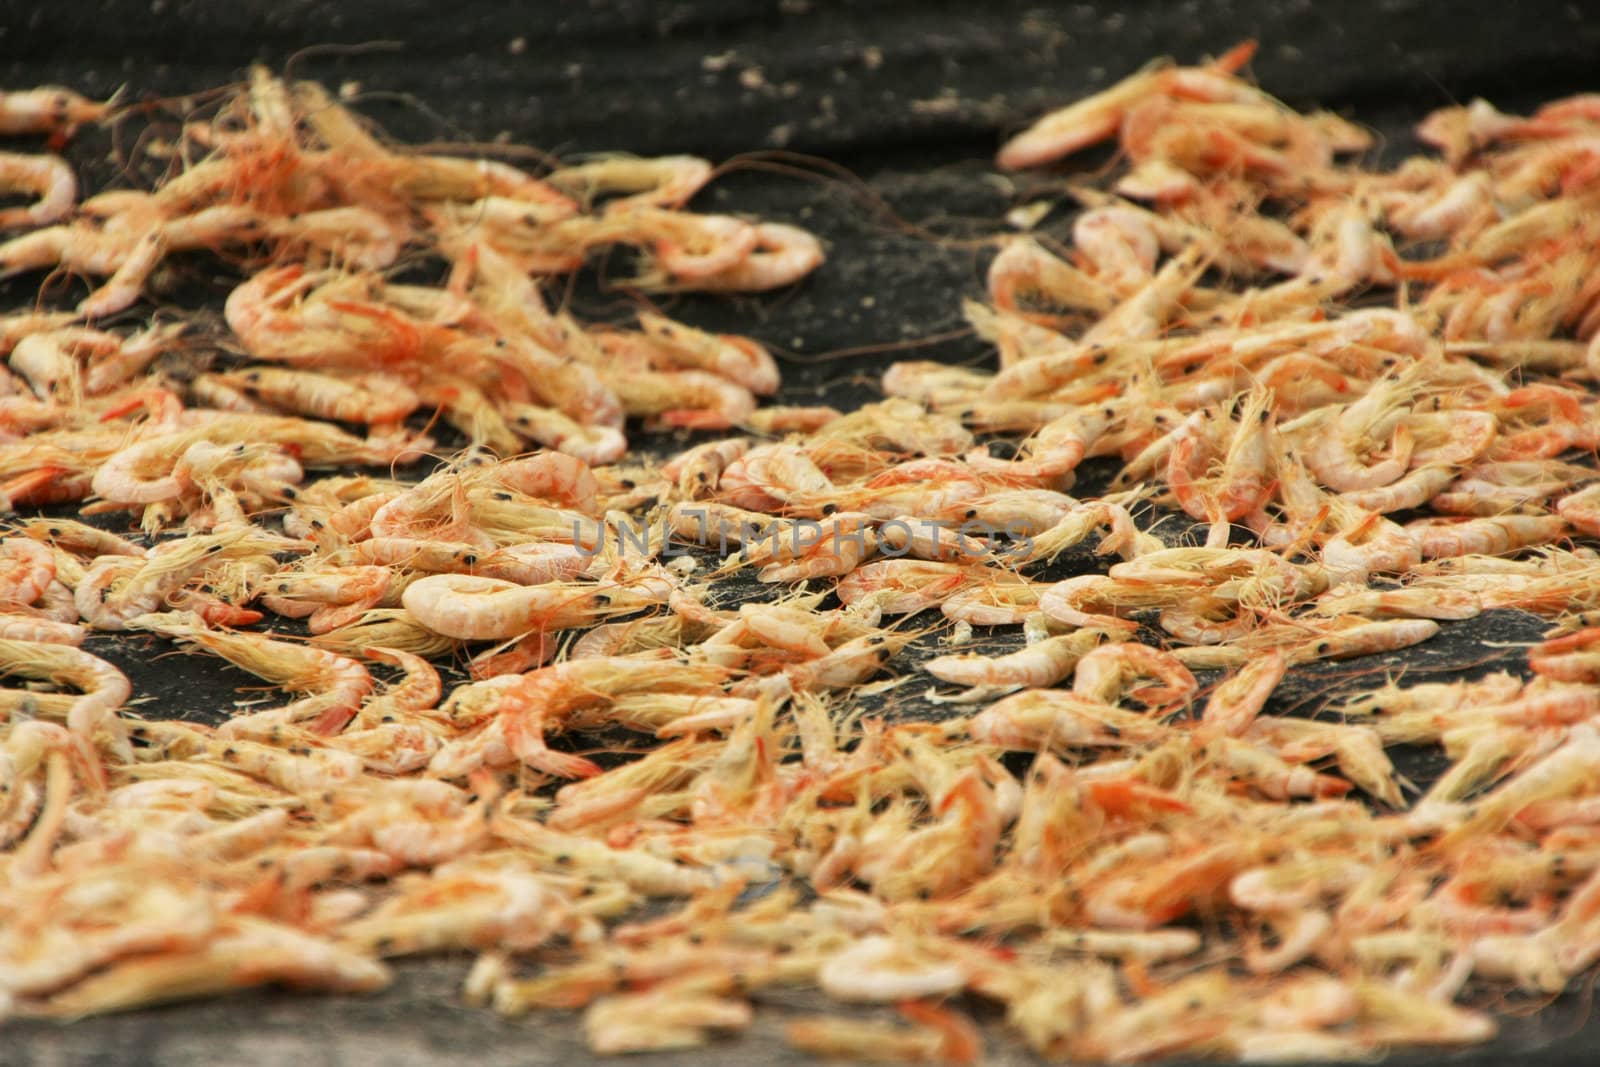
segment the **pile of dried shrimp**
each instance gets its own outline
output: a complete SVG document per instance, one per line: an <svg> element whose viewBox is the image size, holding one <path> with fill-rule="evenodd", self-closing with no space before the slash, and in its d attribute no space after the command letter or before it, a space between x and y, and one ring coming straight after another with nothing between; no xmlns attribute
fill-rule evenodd
<svg viewBox="0 0 1600 1067"><path fill-rule="evenodd" d="M1431 114L1418 131L1441 155L1363 169L1369 135L1337 115L1295 113L1240 77L1245 46L1205 66L1156 65L1039 122L1003 146L1001 168L1031 168L1115 138L1120 169L1078 186L1071 249L1023 235L1004 240L967 318L999 354L995 372L903 362L884 375L885 400L851 412L757 405L779 387L777 364L757 342L640 313L636 328L588 324L546 302L540 278L578 270L596 248L630 246L643 288L756 291L795 283L823 261L816 238L792 226L682 210L713 170L700 159L605 157L545 172L393 148L318 87L257 74L229 105L184 128L163 182L78 199L74 171L53 154L0 154L0 184L37 198L1 212L0 271L52 270L106 280L73 310L27 310L0 320L3 491L17 516L0 541L0 670L35 685L4 691L0 714L0 1016L68 1018L263 983L348 993L384 987L391 957L477 949L465 996L504 1013L576 1009L597 1052L692 1046L749 1025L763 989L784 984L898 1011L790 1019L787 1040L821 1054L905 1061L980 1059L975 1004L996 1005L1016 1035L1046 1058L1135 1060L1183 1051L1243 1059L1354 1058L1399 1045L1484 1042L1497 1031L1473 990L1560 991L1600 957L1600 628L1586 629L1600 558L1571 539L1600 534L1600 471L1570 459L1600 444L1600 408L1582 383L1600 374L1600 100L1580 96L1516 117L1480 101ZM1558 625L1518 675L1373 689L1301 717L1268 713L1267 700L1296 664L1402 649L1492 607L1538 612ZM219 657L295 696L207 726L140 716L122 672L80 646L91 631L136 631ZM219 249L251 272L226 301L226 327L169 317L130 332L99 320L134 307L167 253ZM0 95L0 132L54 134L111 118L103 105L47 88ZM949 686L945 721L894 723L867 710L924 673ZM658 463L627 454L626 417L657 427L728 431ZM1450 767L1421 788L1395 774L1394 744L1441 746ZM782 593L763 603L718 603L718 580L747 569ZM1050 561L1091 539L1110 567L1046 582ZM976 629L1024 633L1026 643L995 657L956 650ZM1103 496L1068 495L1089 457L1121 462ZM441 287L392 280L402 253L445 262ZM470 443L428 472L430 413ZM1151 532L1152 507L1204 523L1204 537ZM310 640L250 629L266 612L304 621ZM126 536L69 517L66 503L129 520ZM917 667L905 651L934 628L948 649ZM447 686L435 665L469 658L473 680ZM974 433L1021 440L998 455Z"/></svg>

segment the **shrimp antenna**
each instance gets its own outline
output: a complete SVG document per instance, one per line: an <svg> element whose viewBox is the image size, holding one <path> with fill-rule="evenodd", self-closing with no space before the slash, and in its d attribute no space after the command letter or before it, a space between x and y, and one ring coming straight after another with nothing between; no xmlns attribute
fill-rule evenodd
<svg viewBox="0 0 1600 1067"><path fill-rule="evenodd" d="M303 61L326 56L344 58L379 53L396 53L405 51L407 47L406 41L379 39L371 41L348 44L326 43L307 46L292 53L284 62L282 78L286 82L290 81L296 66Z"/></svg>

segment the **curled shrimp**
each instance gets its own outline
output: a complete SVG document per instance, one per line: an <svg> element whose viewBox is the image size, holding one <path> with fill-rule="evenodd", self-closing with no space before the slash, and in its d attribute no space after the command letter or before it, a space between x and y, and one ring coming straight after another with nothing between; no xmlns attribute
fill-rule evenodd
<svg viewBox="0 0 1600 1067"><path fill-rule="evenodd" d="M821 243L809 232L791 225L776 223L763 223L755 226L757 241L755 248L740 262L722 271L694 279L693 288L719 292L741 292L764 291L795 284L822 264L824 255Z"/></svg>
<svg viewBox="0 0 1600 1067"><path fill-rule="evenodd" d="M1073 692L1082 698L1112 704L1122 695L1128 680L1146 675L1163 681L1163 686L1133 690L1131 696L1154 708L1169 708L1184 705L1199 687L1189 668L1169 654L1139 643L1117 642L1098 646L1083 654L1075 666Z"/></svg>
<svg viewBox="0 0 1600 1067"><path fill-rule="evenodd" d="M71 213L77 194L77 183L71 168L59 157L47 155L21 155L13 153L0 153L0 189L13 193L31 193L39 198L29 206L0 209L0 229L48 225Z"/></svg>
<svg viewBox="0 0 1600 1067"><path fill-rule="evenodd" d="M776 392L780 383L779 368L766 349L750 339L726 334L709 334L653 313L640 313L639 319L642 329L658 344L676 355L682 365L714 372L746 388L756 395L767 396Z"/></svg>
<svg viewBox="0 0 1600 1067"><path fill-rule="evenodd" d="M0 639L0 670L56 683L66 683L82 690L82 695L74 700L67 713L67 724L72 733L87 742L92 742L96 734L103 730L109 735L112 751L122 759L131 759L132 751L126 727L115 714L132 693L131 685L123 672L103 659L80 649L61 644Z"/></svg>

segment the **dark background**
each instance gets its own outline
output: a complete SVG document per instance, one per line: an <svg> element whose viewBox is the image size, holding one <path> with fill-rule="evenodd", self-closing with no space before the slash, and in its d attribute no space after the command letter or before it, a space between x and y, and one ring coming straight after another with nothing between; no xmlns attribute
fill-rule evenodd
<svg viewBox="0 0 1600 1067"><path fill-rule="evenodd" d="M1009 206L1060 194L1059 175L997 178L988 161L1003 138L1042 112L1106 85L1161 54L1192 62L1253 36L1262 44L1251 70L1262 86L1294 105L1328 107L1373 126L1391 159L1411 150L1406 131L1430 109L1485 95L1507 110L1594 88L1600 31L1595 5L1393 1L1355 4L1198 0L1183 3L1073 4L711 0L542 3L513 8L484 2L365 3L137 1L40 5L0 1L0 88L56 83L99 97L122 88L132 102L197 92L239 80L251 61L357 90L356 104L401 140L457 143L505 141L571 157L585 152L696 153L730 165L694 207L799 222L826 239L830 262L796 291L759 298L672 300L671 312L699 325L750 333L782 355L788 402L848 405L876 397L875 377L892 358L984 359L984 348L963 335L959 299L982 294L982 268ZM547 1014L511 1022L458 1006L463 960L401 966L398 987L378 998L342 999L259 993L73 1024L10 1024L0 1029L0 1063L375 1063L557 1064L586 1059L574 1018ZM232 681L204 660L152 659L152 645L96 639L91 647L126 664L149 714L204 715L232 698ZM1589 998L1580 990L1534 1019L1510 1019L1498 1044L1447 1058L1458 1063L1596 1063L1597 1029L1583 1033ZM1486 641L1531 641L1540 624L1509 612L1459 625L1404 660L1415 671L1445 671L1487 661ZM761 1011L751 1038L685 1054L637 1057L633 1063L736 1064L794 1060L775 1038L781 1012ZM614 282L627 266L602 262L570 295L586 318L627 318L639 298ZM105 139L86 135L71 153L89 187L122 180ZM37 275L0 284L0 309L32 302ZM1030 1062L1017 1046L990 1040L992 1062ZM1057 210L1042 229L1064 235L1071 216Z"/></svg>

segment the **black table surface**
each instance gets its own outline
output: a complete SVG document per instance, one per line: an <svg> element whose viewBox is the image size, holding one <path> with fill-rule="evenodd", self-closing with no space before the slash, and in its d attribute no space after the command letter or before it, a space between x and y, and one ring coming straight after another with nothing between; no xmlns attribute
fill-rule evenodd
<svg viewBox="0 0 1600 1067"><path fill-rule="evenodd" d="M877 398L876 378L893 359L928 358L980 363L988 354L964 329L959 300L982 294L982 269L1007 208L1027 199L1061 197L1059 176L998 177L989 160L1003 138L1043 111L1106 85L1160 54L1193 61L1253 36L1261 45L1251 69L1261 85L1291 104L1335 109L1378 130L1393 157L1409 150L1409 126L1429 110L1483 95L1509 110L1595 88L1600 21L1580 3L1262 0L1102 3L767 0L594 0L516 5L482 2L118 0L54 4L0 1L0 88L61 84L98 97L122 88L130 100L175 97L238 81L254 61L349 90L361 111L407 142L529 145L567 157L602 151L700 154L729 166L693 206L797 222L824 237L830 261L797 290L766 297L674 299L666 309L698 326L749 333L781 355L785 402L849 405ZM465 958L399 964L395 988L372 998L339 998L260 991L67 1024L0 1024L0 1066L117 1063L403 1064L463 1061L483 1066L590 1062L574 1015L539 1014L512 1021L459 1005ZM1536 639L1544 624L1520 613L1491 612L1401 656L1321 668L1287 689L1295 703L1341 684L1375 684L1398 668L1435 679L1516 663L1514 644ZM1496 1043L1457 1053L1395 1056L1395 1062L1586 1064L1600 1062L1600 1025L1590 1025L1586 986L1545 1007L1516 1001ZM233 698L230 674L199 658L154 658L151 639L95 638L90 647L127 668L146 713L211 719ZM765 996L750 1034L693 1052L634 1057L641 1064L803 1063L777 1036L786 1008L822 1008L820 1000L799 993ZM625 319L636 305L599 265L572 297L585 317ZM37 276L0 283L0 310L32 301ZM1034 1062L994 1029L987 1050L992 1063ZM115 177L110 162L73 156L91 183ZM1064 233L1070 217L1060 210L1045 220L1045 232Z"/></svg>

